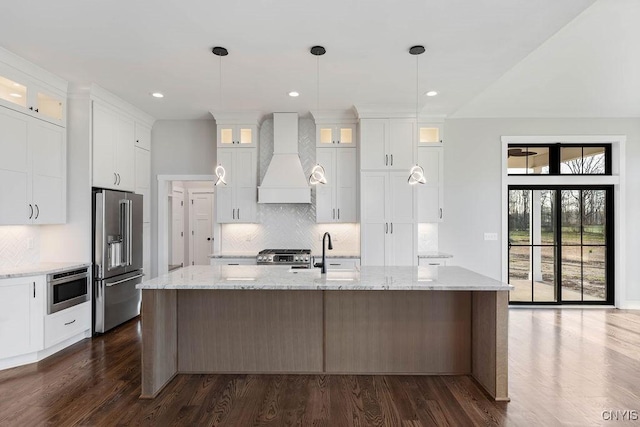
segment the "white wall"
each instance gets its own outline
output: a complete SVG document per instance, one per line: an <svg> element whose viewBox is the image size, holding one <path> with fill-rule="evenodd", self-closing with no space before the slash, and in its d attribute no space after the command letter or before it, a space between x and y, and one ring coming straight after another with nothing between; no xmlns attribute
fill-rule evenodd
<svg viewBox="0 0 640 427"><path fill-rule="evenodd" d="M157 175L186 175L213 174L216 160L216 131L215 122L211 120L162 120L156 121L152 130L151 169L151 210L152 214L151 241L151 254L152 276L157 275L157 261L158 229L157 218L158 202L157 198L158 188Z"/></svg>
<svg viewBox="0 0 640 427"><path fill-rule="evenodd" d="M454 254L456 264L500 280L502 272L501 237L502 212L501 197L501 135L627 135L626 152L626 260L626 283L620 284L625 287L627 301L640 308L640 224L636 219L640 210L640 133L640 119L450 119L445 122L444 183L445 220L439 227L439 250ZM498 241L483 241L483 232L495 232L500 236Z"/></svg>

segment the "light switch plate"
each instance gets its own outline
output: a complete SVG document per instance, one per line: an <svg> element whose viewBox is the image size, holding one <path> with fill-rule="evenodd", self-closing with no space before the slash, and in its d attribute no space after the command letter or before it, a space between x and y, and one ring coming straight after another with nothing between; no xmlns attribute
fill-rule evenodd
<svg viewBox="0 0 640 427"><path fill-rule="evenodd" d="M484 233L484 240L487 241L497 241L498 239L498 234L496 233Z"/></svg>

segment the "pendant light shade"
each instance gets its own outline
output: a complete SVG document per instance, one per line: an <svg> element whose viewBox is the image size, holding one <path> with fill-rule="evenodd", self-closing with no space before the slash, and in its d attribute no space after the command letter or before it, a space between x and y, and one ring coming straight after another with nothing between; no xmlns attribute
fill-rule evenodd
<svg viewBox="0 0 640 427"><path fill-rule="evenodd" d="M419 55L423 54L426 50L423 45L414 45L409 50L409 54L416 56L416 80L415 91L416 89L415 107L416 127L418 127L419 105ZM409 172L408 182L410 185L421 184L425 184L426 182L425 173L423 167L417 164L411 168Z"/></svg>
<svg viewBox="0 0 640 427"><path fill-rule="evenodd" d="M214 185L217 186L220 184L227 185L226 181L224 180L226 173L225 169L222 165L218 165L215 170L215 174L217 178Z"/></svg>
<svg viewBox="0 0 640 427"><path fill-rule="evenodd" d="M310 185L315 185L320 184L324 185L327 184L326 173L324 168L321 164L316 164L313 168L310 175L308 180ZM317 111L319 111L320 97L320 77L319 62L319 58L326 53L326 49L322 46L314 46L310 49L310 53L315 56L316 56L317 60Z"/></svg>

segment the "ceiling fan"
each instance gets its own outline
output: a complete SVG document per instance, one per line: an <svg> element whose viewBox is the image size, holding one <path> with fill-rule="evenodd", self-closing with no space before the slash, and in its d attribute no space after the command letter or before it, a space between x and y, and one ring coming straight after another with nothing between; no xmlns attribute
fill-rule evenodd
<svg viewBox="0 0 640 427"><path fill-rule="evenodd" d="M512 148L508 149L508 157L523 157L535 155L537 154L537 152L529 151L523 151L522 148Z"/></svg>

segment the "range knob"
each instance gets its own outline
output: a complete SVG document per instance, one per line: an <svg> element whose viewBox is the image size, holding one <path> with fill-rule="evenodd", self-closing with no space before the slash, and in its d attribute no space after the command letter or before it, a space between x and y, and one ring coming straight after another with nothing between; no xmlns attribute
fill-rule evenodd
<svg viewBox="0 0 640 427"><path fill-rule="evenodd" d="M262 256L258 256L258 261L263 261L263 257Z"/></svg>
<svg viewBox="0 0 640 427"><path fill-rule="evenodd" d="M309 261L309 257L307 256L305 256L304 261L307 262Z"/></svg>

